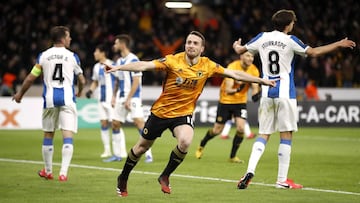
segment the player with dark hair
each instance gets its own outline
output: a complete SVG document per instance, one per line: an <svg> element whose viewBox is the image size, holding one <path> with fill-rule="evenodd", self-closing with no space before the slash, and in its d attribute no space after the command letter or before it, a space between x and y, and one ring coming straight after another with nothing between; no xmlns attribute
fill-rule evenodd
<svg viewBox="0 0 360 203"><path fill-rule="evenodd" d="M82 91L85 84L85 80L78 55L69 50L71 40L69 27L61 26L56 26L51 29L51 38L54 46L40 53L32 70L27 76L22 85L21 90L12 97L17 103L21 102L23 96L31 86L36 79L42 74L44 83L43 96L44 100L42 118L42 126L44 134L42 149L42 153L45 167L37 174L41 177L47 179L53 179L52 163L54 150L53 141L56 129L60 126L63 137L62 155L62 159L59 177L59 181L67 181L67 175L73 153L73 134L77 133L78 125L77 108L76 110L75 96L81 96ZM75 75L78 79L78 91L75 95L74 85Z"/></svg>
<svg viewBox="0 0 360 203"><path fill-rule="evenodd" d="M114 156L104 161L119 161L123 158L127 157L126 143L124 134L121 126L125 123L128 114L130 114L132 120L134 124L137 128L140 135L144 127L144 112L142 106L141 92L142 90L142 72L138 71L119 71L114 73L116 78L116 82L113 95L113 101L111 101L115 104L115 108L114 115L112 124L113 130L113 136L115 136L115 140L119 140L120 142L119 150L120 156ZM114 52L120 52L121 56L116 63L118 65L122 65L139 61L138 57L133 53L131 52L132 40L130 36L126 34L120 34L115 37L113 48ZM151 148L146 151L145 162L148 163L153 162L153 158Z"/></svg>
<svg viewBox="0 0 360 203"><path fill-rule="evenodd" d="M194 133L192 115L195 109L196 102L200 95L205 85L208 78L218 74L234 78L243 81L260 83L264 85L274 86L275 82L257 77L252 76L240 71L226 69L208 58L201 56L205 47L205 37L199 32L193 31L186 37L185 48L185 52L181 52L174 55L168 55L164 58L151 61L141 61L118 66L107 64L110 73L118 70L139 71L145 71L152 70L165 71L167 76L163 82L163 91L159 98L156 100L151 109L151 114L145 124L142 135L136 144L131 148L121 173L118 177L117 194L122 197L128 196L127 183L130 173L136 165L141 156L149 149L157 138L161 136L166 129L170 129L173 135L177 140L177 144L172 151L170 155L168 164L158 178L162 191L169 194L171 193L169 177L182 162L187 154L190 145L193 139Z"/></svg>
<svg viewBox="0 0 360 203"><path fill-rule="evenodd" d="M112 62L107 56L107 52L108 48L103 44L97 45L93 54L94 58L97 63L93 66L92 77L92 82L89 89L86 93L86 98L91 98L94 91L97 90L97 94L95 97L98 101L98 107L100 122L101 127L100 132L101 139L104 147L104 152L99 156L102 158L106 158L112 156L110 141L109 127L110 127L113 116L114 110L112 104L113 89L115 78L113 74L107 74L105 70L103 63L107 62L112 63ZM118 154L119 157L121 153L118 153L120 144L112 137L113 141L112 142L113 147L112 148L114 155Z"/></svg>
<svg viewBox="0 0 360 203"><path fill-rule="evenodd" d="M252 92L252 97L253 101L259 101L260 91L258 83L247 83L242 81L238 81L231 78L225 78L222 83L220 89L220 98L218 103L216 121L214 124L213 128L209 129L201 141L199 146L196 151L195 155L199 160L203 155L206 143L222 132L226 121L234 119L236 126L236 132L233 140L229 158L229 162L234 163L243 163L244 161L237 157L236 154L244 138L244 132L247 116L247 110L246 105L248 98L248 91L251 86ZM253 64L254 56L250 52L246 52L241 54L239 59L234 61L228 65L227 69L242 71L259 78L259 72L257 67Z"/></svg>
<svg viewBox="0 0 360 203"><path fill-rule="evenodd" d="M255 174L256 167L264 151L271 134L276 131L280 131L280 142L278 150L278 174L276 184L276 188L289 188L298 189L304 186L295 183L287 177L290 164L290 158L293 132L297 131L297 118L298 114L296 96L296 91L294 79L294 54L305 56L316 57L335 50L339 48L353 48L357 45L352 41L346 38L330 44L313 48L299 40L296 36L287 34L292 31L296 20L295 12L291 10L278 10L272 17L272 22L274 26L274 30L270 32L264 32L260 33L246 44L241 46L241 39L233 43L234 50L239 54L246 52L259 53L262 64L262 77L265 79L278 79L275 89L263 86L258 112L259 124L259 135L253 146L248 165L247 171L238 184L238 189L245 189L248 185Z"/></svg>

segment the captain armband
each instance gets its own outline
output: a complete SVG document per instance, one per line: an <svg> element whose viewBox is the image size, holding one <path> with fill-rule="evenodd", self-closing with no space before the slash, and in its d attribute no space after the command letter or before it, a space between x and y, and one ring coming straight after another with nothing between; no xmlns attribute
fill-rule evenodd
<svg viewBox="0 0 360 203"><path fill-rule="evenodd" d="M40 76L40 75L42 71L38 66L34 65L31 71L31 75L32 74L37 77Z"/></svg>

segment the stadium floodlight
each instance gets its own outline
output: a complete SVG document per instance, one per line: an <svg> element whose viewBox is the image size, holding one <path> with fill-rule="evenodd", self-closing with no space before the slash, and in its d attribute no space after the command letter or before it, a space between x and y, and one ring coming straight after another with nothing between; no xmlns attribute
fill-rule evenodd
<svg viewBox="0 0 360 203"><path fill-rule="evenodd" d="M173 8L188 9L192 7L192 3L188 2L173 1L169 2L171 1L167 2L166 1L165 6L168 8Z"/></svg>

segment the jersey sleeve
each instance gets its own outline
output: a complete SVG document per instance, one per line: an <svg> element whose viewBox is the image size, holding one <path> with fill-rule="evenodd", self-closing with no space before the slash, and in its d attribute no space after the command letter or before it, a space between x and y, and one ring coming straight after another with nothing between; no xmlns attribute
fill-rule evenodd
<svg viewBox="0 0 360 203"><path fill-rule="evenodd" d="M132 73L132 77L137 77L142 76L142 72L140 71L135 72L133 71Z"/></svg>
<svg viewBox="0 0 360 203"><path fill-rule="evenodd" d="M250 53L255 54L258 52L258 48L261 42L260 41L262 40L260 40L264 33L262 32L260 33L249 41L249 42L244 45L245 47Z"/></svg>
<svg viewBox="0 0 360 203"><path fill-rule="evenodd" d="M215 75L223 75L225 70L224 70L225 68L219 64L213 61L209 60L209 77L211 77Z"/></svg>
<svg viewBox="0 0 360 203"><path fill-rule="evenodd" d="M168 66L168 64L169 56L165 56L164 58L156 59L152 61L155 65L156 69L155 67L155 70L165 70Z"/></svg>
<svg viewBox="0 0 360 203"><path fill-rule="evenodd" d="M75 53L73 54L75 62L74 66L75 64L74 73L77 75L82 74L83 72L80 65L81 65L79 56Z"/></svg>
<svg viewBox="0 0 360 203"><path fill-rule="evenodd" d="M93 67L93 70L91 79L94 81L98 81L98 74L99 76L98 72L97 65L96 63Z"/></svg>
<svg viewBox="0 0 360 203"><path fill-rule="evenodd" d="M290 37L291 41L291 45L295 53L300 55L302 56L306 56L306 51L309 47L309 46L305 44L299 39L296 36L292 35Z"/></svg>
<svg viewBox="0 0 360 203"><path fill-rule="evenodd" d="M132 75L131 73L132 77L135 77L142 76L142 72L140 71L131 71ZM134 59L131 59L130 63L137 62L140 60L136 57L132 58Z"/></svg>
<svg viewBox="0 0 360 203"><path fill-rule="evenodd" d="M36 59L36 64L40 65L42 68L43 63L42 65L43 56L42 58L43 54L43 52L39 53Z"/></svg>

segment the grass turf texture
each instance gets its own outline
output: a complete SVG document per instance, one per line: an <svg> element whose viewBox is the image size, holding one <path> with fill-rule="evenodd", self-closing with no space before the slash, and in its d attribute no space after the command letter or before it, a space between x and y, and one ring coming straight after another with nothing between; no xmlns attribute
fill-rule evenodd
<svg viewBox="0 0 360 203"><path fill-rule="evenodd" d="M129 197L123 198L117 197L115 192L116 178L123 166L123 162L104 163L101 159L102 146L98 129L80 129L74 140L74 153L67 182L61 182L57 180L60 167L62 142L59 130L54 141L55 148L53 172L55 180L48 181L38 177L37 171L43 167L41 154L42 132L37 130L0 130L0 202L116 202L228 202L243 201L248 203L261 201L276 202L360 202L360 128L301 128L294 136L291 165L288 177L305 186L303 190L289 190L275 189L274 185L277 174L277 151L279 140L278 134L273 134L259 163L253 181L246 190L236 190L237 180L245 173L252 145L254 140L244 140L238 152L238 156L246 162L245 164L234 164L227 162L229 156L232 139L226 140L215 138L208 143L205 149L203 158L199 160L195 158L194 153L200 141L208 128L196 127L194 139L186 159L170 178L172 189L172 195L163 194L157 181L158 176L167 163L170 152L176 145L176 141L167 130L162 137L156 141L153 147L154 163L146 164L143 157L130 176L128 184ZM136 129L128 126L125 130L128 150L137 141L138 135ZM233 137L234 129L230 135Z"/></svg>

